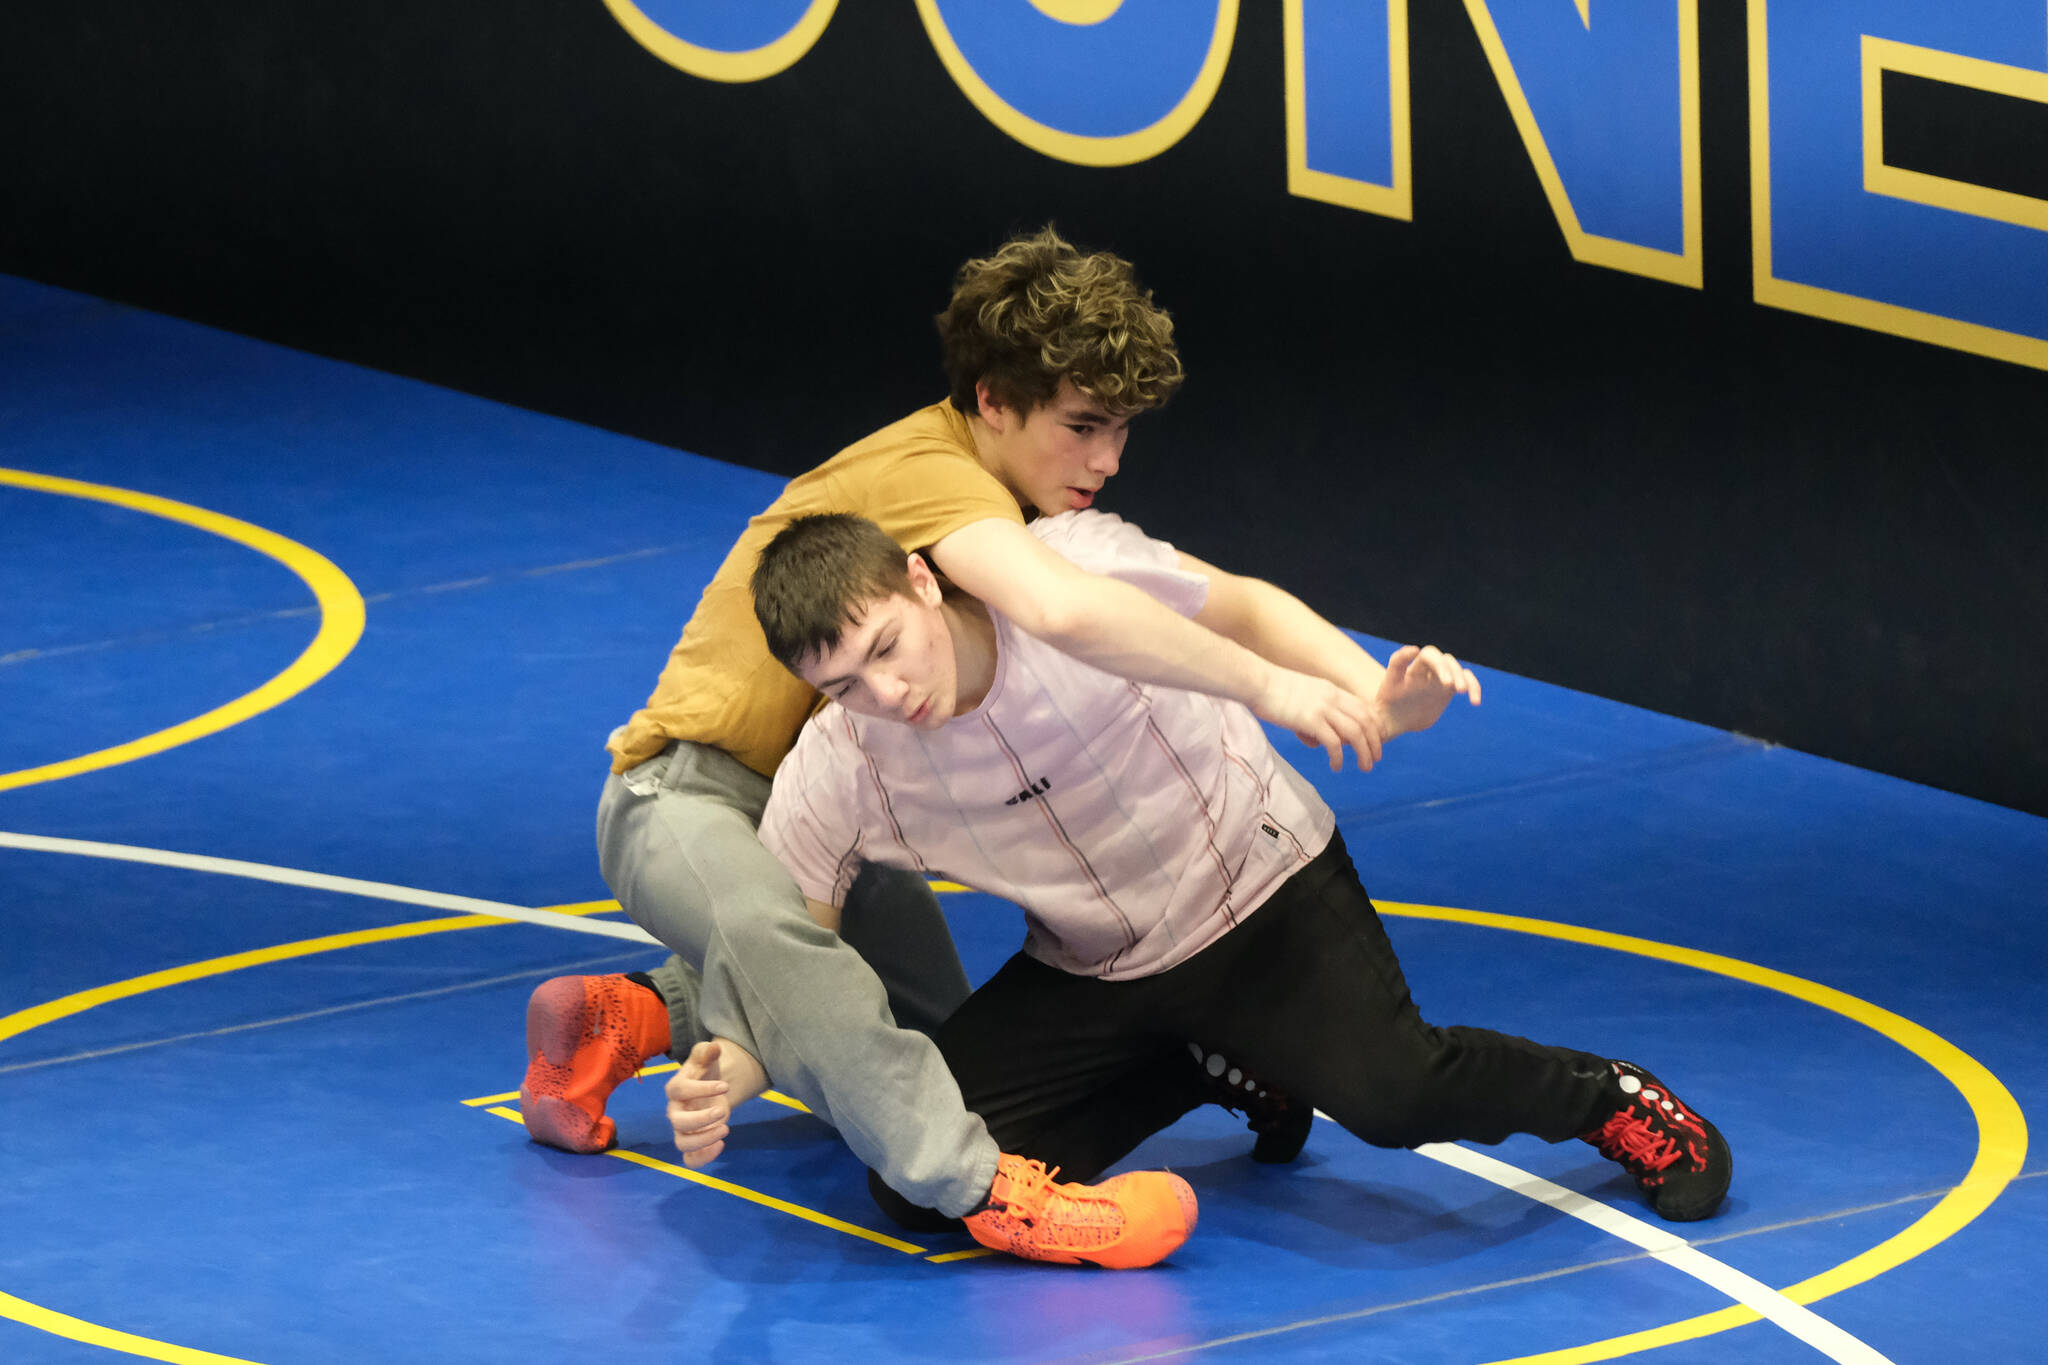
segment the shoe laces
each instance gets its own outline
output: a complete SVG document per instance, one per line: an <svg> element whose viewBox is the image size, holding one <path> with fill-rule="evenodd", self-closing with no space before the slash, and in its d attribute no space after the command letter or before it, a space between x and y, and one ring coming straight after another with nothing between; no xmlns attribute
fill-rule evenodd
<svg viewBox="0 0 2048 1365"><path fill-rule="evenodd" d="M1059 1168L1047 1169L1043 1162L1036 1160L1024 1160L1020 1168L1003 1172L1003 1190L995 1198L1009 1214L1027 1222L1036 1222L1042 1215L1053 1179Z"/></svg>
<svg viewBox="0 0 2048 1365"><path fill-rule="evenodd" d="M1592 1138L1604 1157L1653 1172L1666 1170L1682 1156L1681 1146L1646 1115L1630 1104L1615 1112Z"/></svg>
<svg viewBox="0 0 2048 1365"><path fill-rule="evenodd" d="M1091 1233L1105 1231L1121 1224L1114 1202L1106 1198L1078 1198L1068 1191L1072 1188L1055 1183L1060 1167L1047 1168L1042 1161L1027 1159L1001 1174L1002 1191L992 1193L992 1203L1001 1205L1005 1214L1030 1227L1053 1220L1074 1231L1088 1227Z"/></svg>

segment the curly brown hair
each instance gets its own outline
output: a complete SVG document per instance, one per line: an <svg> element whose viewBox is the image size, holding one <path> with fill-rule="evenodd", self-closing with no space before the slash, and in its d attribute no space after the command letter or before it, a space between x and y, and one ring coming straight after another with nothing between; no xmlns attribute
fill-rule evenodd
<svg viewBox="0 0 2048 1365"><path fill-rule="evenodd" d="M1037 233L1011 239L987 257L969 260L960 268L948 307L936 317L953 406L966 414L977 411L976 383L986 381L994 399L1025 414L1053 399L1063 378L1117 414L1163 405L1185 377L1174 341L1172 319L1135 280L1130 263L1108 252L1084 253L1070 244L1050 224Z"/></svg>

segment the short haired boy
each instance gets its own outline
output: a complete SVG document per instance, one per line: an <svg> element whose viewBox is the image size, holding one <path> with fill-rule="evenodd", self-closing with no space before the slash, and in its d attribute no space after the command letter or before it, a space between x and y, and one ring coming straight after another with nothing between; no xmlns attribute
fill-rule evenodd
<svg viewBox="0 0 2048 1365"><path fill-rule="evenodd" d="M522 1114L534 1139L572 1151L600 1151L615 1139L607 1097L646 1060L716 1034L737 1041L787 1090L833 1124L862 1159L925 1204L955 1213L982 1206L997 1186L1046 1192L1018 1155L1003 1153L960 1097L929 1037L898 1025L931 1029L967 995L967 984L930 891L920 878L877 867L847 890L844 940L821 929L755 831L774 774L816 698L770 657L753 616L747 582L761 547L797 514L850 509L872 519L1029 632L1120 676L1231 696L1328 750L1334 764L1348 745L1365 765L1378 755L1377 722L1368 704L1377 668L1328 673L1286 657L1274 662L1194 625L1127 585L1074 568L1025 532L1026 515L1086 507L1117 469L1132 419L1166 400L1183 378L1170 321L1117 256L1078 250L1047 228L964 265L939 325L950 396L854 444L788 485L738 540L699 602L646 705L615 733L596 825L602 875L629 915L677 955L647 975L554 977L530 998Z"/></svg>
<svg viewBox="0 0 2048 1365"><path fill-rule="evenodd" d="M1409 1147L1432 1141L1584 1138L1630 1171L1662 1217L1690 1221L1713 1213L1728 1186L1732 1162L1722 1137L1640 1066L1479 1029L1425 1023L1324 802L1273 750L1252 715L1236 703L1109 676L1020 631L997 610L944 588L924 562L857 517L797 519L768 544L754 578L755 607L776 657L834 701L812 720L778 773L760 833L828 924L862 864L877 861L963 882L1020 904L1030 927L1024 947L938 1030L939 1049L996 1140L1088 1179L1203 1099L1199 1085L1162 1061L1198 1039L1377 1146ZM1079 512L1035 523L1034 534L1074 563L1122 578L1227 634L1244 628L1247 586L1102 513ZM1376 698L1390 736L1431 726L1454 695L1480 699L1475 679L1450 656L1410 646L1393 655ZM683 1085L670 1117L687 1152L707 1130L721 1137L732 1092L699 1105ZM899 1221L921 1222L915 1201L882 1189L876 1194Z"/></svg>

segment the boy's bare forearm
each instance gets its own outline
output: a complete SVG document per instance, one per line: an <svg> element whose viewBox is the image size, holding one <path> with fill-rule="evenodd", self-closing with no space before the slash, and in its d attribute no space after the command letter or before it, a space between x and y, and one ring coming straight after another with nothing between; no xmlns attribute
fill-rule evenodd
<svg viewBox="0 0 2048 1365"><path fill-rule="evenodd" d="M1261 580L1239 579L1252 598L1246 637L1238 642L1273 663L1326 679L1361 698L1370 699L1377 693L1386 669L1347 634L1284 589Z"/></svg>
<svg viewBox="0 0 2048 1365"><path fill-rule="evenodd" d="M954 582L1026 631L1086 663L1134 681L1206 693L1246 704L1260 719L1285 727L1328 753L1333 771L1341 767L1344 748L1352 748L1365 768L1379 757L1379 736L1367 702L1343 683L1269 660L1256 651L1184 617L1129 583L1083 571L1059 557L1020 526L992 519L957 530L932 548L933 559Z"/></svg>
<svg viewBox="0 0 2048 1365"><path fill-rule="evenodd" d="M1242 643L1230 640L1180 615L1131 584L1089 574L1073 586L1065 608L1046 622L1045 639L1065 652L1103 670L1137 681L1224 697L1255 707L1272 682L1272 661Z"/></svg>

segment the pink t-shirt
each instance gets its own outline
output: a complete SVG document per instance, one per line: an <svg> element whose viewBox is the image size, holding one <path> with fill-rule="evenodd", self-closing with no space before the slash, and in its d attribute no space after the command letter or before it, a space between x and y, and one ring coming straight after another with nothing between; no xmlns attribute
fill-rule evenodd
<svg viewBox="0 0 2048 1365"><path fill-rule="evenodd" d="M1114 980L1154 974L1187 960L1257 908L1282 882L1325 848L1335 825L1330 810L1313 788L1274 751L1259 723L1244 706L1195 693L1134 683L1068 657L992 612L998 650L994 680L981 705L932 732L848 712L831 703L812 718L778 771L759 834L810 899L839 906L864 860L907 867L1010 899L1024 909L1029 926L1025 952L1060 970ZM1038 521L1031 528L1049 547L1083 568L1130 582L1185 615L1195 615L1207 597L1207 579L1181 570L1174 549L1110 514L1084 510Z"/></svg>

